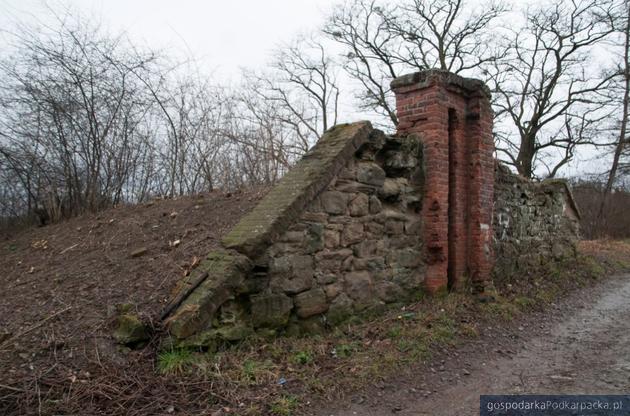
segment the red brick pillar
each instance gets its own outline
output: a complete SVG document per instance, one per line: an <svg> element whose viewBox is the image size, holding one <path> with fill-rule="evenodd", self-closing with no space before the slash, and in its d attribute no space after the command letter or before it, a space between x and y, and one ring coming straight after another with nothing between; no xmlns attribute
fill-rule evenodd
<svg viewBox="0 0 630 416"><path fill-rule="evenodd" d="M491 283L490 278L493 263L492 242L492 216L494 172L492 125L492 112L489 101L490 95L484 84L478 80L466 79L445 71L430 70L399 77L391 83L395 93L399 122L398 135L417 133L422 140L424 149L425 189L422 211L427 264L426 287L431 292L462 285L467 277L472 281L474 290L483 292Z"/></svg>

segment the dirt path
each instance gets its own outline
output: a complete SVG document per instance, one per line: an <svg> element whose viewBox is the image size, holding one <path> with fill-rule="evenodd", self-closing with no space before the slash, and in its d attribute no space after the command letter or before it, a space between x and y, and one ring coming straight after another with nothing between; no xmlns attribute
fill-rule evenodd
<svg viewBox="0 0 630 416"><path fill-rule="evenodd" d="M479 414L479 394L586 394L630 394L630 274L608 279L596 287L579 291L545 312L529 316L507 328L485 328L477 341L453 351L445 351L435 367L426 368L417 374L387 383L378 383L366 391L358 393L338 408L321 409L315 414L336 416L357 415L361 416L394 414L399 415L466 416Z"/></svg>

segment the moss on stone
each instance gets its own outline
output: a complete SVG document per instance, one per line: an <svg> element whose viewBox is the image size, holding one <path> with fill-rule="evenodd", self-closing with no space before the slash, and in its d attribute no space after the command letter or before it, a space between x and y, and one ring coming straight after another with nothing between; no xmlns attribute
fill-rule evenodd
<svg viewBox="0 0 630 416"><path fill-rule="evenodd" d="M116 327L113 334L114 337L118 343L128 346L132 346L146 342L150 337L150 333L146 325L142 322L138 316L130 313L124 313L118 316Z"/></svg>
<svg viewBox="0 0 630 416"><path fill-rule="evenodd" d="M226 301L247 290L246 277L251 270L253 265L249 258L233 251L223 250L217 250L208 254L199 266L199 270L207 272L208 276L184 301L167 322L167 327L172 335L179 339L183 339L203 330L212 319L215 313Z"/></svg>

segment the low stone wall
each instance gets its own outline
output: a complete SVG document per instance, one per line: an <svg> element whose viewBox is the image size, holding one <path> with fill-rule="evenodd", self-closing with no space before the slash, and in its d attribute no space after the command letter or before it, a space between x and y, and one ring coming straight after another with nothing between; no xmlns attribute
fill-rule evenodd
<svg viewBox="0 0 630 416"><path fill-rule="evenodd" d="M172 305L173 310L166 322L167 328L180 345L211 346L216 342L242 339L255 331L313 332L329 324L335 324L354 314L392 302L403 302L422 289L425 272L422 235L421 207L424 178L421 143L417 136L389 137L363 122L336 127L325 134L317 144L223 240L224 249L212 252L179 288L178 293L186 293L180 304Z"/></svg>
<svg viewBox="0 0 630 416"><path fill-rule="evenodd" d="M495 282L515 276L525 276L529 272L536 271L550 261L559 260L576 255L576 243L578 239L579 221L579 212L566 181L554 179L538 182L533 182L511 173L507 168L497 163L495 174L495 189L494 222L496 259L494 269L494 278Z"/></svg>

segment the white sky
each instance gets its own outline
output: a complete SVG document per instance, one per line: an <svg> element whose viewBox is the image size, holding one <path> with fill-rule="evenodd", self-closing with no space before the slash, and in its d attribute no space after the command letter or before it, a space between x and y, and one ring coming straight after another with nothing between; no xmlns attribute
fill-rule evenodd
<svg viewBox="0 0 630 416"><path fill-rule="evenodd" d="M147 44L154 48L163 48L196 57L203 72L211 72L221 77L237 77L239 67L260 67L268 61L270 52L277 44L288 41L302 31L315 30L323 21L326 14L337 1L334 0L114 0L66 0L62 3L55 1L47 2L52 7L65 3L87 15L102 19L103 24L116 32L124 29L133 41ZM9 28L14 21L30 22L45 19L47 12L44 0L0 0L0 27Z"/></svg>
<svg viewBox="0 0 630 416"><path fill-rule="evenodd" d="M219 81L238 81L241 67L262 68L270 59L271 52L278 44L289 41L299 33L317 30L338 0L77 0L0 0L0 30L12 27L17 22L33 23L39 21L45 21L49 11L46 6L63 11L63 4L101 22L115 33L125 30L134 43L145 44L153 49L162 47L169 54L196 58L200 71L211 75ZM351 92L345 89L342 99L340 122L372 117L355 111ZM593 152L583 150L572 164L563 170L565 175L572 175L581 170L593 170ZM515 0L513 4L537 3L545 0ZM474 4L480 0L465 0ZM0 33L0 50L3 43Z"/></svg>

